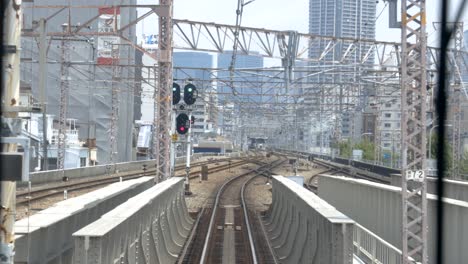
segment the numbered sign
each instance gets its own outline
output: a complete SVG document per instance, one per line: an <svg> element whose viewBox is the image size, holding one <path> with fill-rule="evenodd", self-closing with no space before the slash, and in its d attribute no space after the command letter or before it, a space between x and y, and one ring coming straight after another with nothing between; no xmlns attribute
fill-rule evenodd
<svg viewBox="0 0 468 264"><path fill-rule="evenodd" d="M425 174L423 170L419 170L415 171L408 170L407 172L406 170L406 178L408 181L412 181L423 182L425 178Z"/></svg>

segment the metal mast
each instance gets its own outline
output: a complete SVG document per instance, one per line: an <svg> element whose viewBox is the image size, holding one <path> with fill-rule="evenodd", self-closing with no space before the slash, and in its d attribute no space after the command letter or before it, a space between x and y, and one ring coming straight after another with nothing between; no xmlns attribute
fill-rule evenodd
<svg viewBox="0 0 468 264"><path fill-rule="evenodd" d="M69 70L70 52L69 42L66 36L63 36L61 40L61 70L60 93L59 120L58 144L57 161L57 169L62 170L64 169L65 156L66 140L66 128L67 130L66 120L68 104L69 88ZM64 33L69 33L69 24L62 25Z"/></svg>
<svg viewBox="0 0 468 264"><path fill-rule="evenodd" d="M452 91L453 113L452 152L452 178L459 178L459 161L461 160L460 145L461 121L461 106L460 108L461 100L461 88L462 82L460 68L462 58L463 54L460 54L463 44L463 22L455 22L454 26L455 28L454 32L455 56L453 64L454 66L454 83Z"/></svg>
<svg viewBox="0 0 468 264"><path fill-rule="evenodd" d="M426 91L426 52L427 43L426 34L426 5L425 0L402 0L401 6L402 10L401 25L402 29L401 72L401 125L402 147L401 153L402 163L401 173L402 177L402 242L403 263L411 263L415 260L423 264L427 264L427 219L426 180Z"/></svg>
<svg viewBox="0 0 468 264"><path fill-rule="evenodd" d="M172 84L172 34L173 30L172 19L172 12L173 0L160 0L160 5L165 5L166 9L162 10L159 19L159 51L158 74L159 83L156 103L157 105L158 115L154 117L157 123L153 135L153 142L156 146L153 145L153 153L156 154L157 171L155 181L158 182L167 178L170 172L170 141L171 119L171 106Z"/></svg>
<svg viewBox="0 0 468 264"><path fill-rule="evenodd" d="M19 114L13 111L8 113L5 109L9 106L18 107L20 87L20 63L22 18L22 11L21 0L17 3L14 1L3 1L0 5L3 17L3 23L0 27L4 27L0 31L3 36L3 40L0 44L3 48L0 56L2 65L0 74L2 74L0 86L2 90L1 99L2 119L16 119ZM2 257L1 261L5 263L13 263L15 234L14 228L16 209L16 182L12 181L4 181L0 176L0 254ZM12 152L17 152L17 144L1 144L1 151Z"/></svg>
<svg viewBox="0 0 468 264"><path fill-rule="evenodd" d="M117 148L117 139L118 131L117 126L119 118L119 88L120 80L119 51L119 45L113 45L112 50L112 97L111 101L112 107L111 121L110 130L110 150L111 152L109 158L110 163L116 162Z"/></svg>

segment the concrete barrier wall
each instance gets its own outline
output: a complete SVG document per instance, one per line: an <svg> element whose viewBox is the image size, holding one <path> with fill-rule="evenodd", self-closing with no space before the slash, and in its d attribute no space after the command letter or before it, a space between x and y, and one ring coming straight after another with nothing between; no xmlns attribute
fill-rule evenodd
<svg viewBox="0 0 468 264"><path fill-rule="evenodd" d="M75 243L75 251L73 263L78 264L84 263L89 264L98 263L102 264L113 263L126 263L130 264L137 263L172 263L176 261L193 224L193 220L189 217L185 202L183 178L174 177L156 185L150 189L130 199L99 219L73 234Z"/></svg>
<svg viewBox="0 0 468 264"><path fill-rule="evenodd" d="M324 176L320 175L318 182L318 190L319 196L363 226L376 234L386 241L400 249L402 248L401 233L402 213L401 188L367 181L335 176ZM445 210L444 235L445 241L444 245L445 253L445 258L443 263L465 263L468 258L468 250L465 249L468 244L468 203L462 201L451 199L444 199ZM435 233L436 200L434 195L428 195L428 241L429 263L434 263L435 257L435 248L436 244Z"/></svg>
<svg viewBox="0 0 468 264"><path fill-rule="evenodd" d="M47 171L35 172L30 174L30 180L33 185L46 183L53 182L57 182L62 181L62 177L67 177L71 179L90 177L101 175L105 175L106 173L125 172L140 170L142 170L144 164L148 169L155 168L155 160L145 160L141 161L128 162L112 164L77 168L63 170L51 170Z"/></svg>
<svg viewBox="0 0 468 264"><path fill-rule="evenodd" d="M15 248L16 252L15 259L15 263L42 264L60 264L71 263L73 252L73 243L72 234L76 231L99 218L103 214L111 210L121 203L128 200L131 197L153 186L153 177L140 177L142 178L112 184L101 189L73 198L57 203L53 206L27 218L20 220L15 223L15 231L16 235Z"/></svg>
<svg viewBox="0 0 468 264"><path fill-rule="evenodd" d="M468 202L468 181L464 181L444 179L445 197L449 198L463 201ZM436 194L437 179L432 177L428 177L427 187L428 193ZM397 174L392 175L392 180L391 184L394 186L401 187L401 175Z"/></svg>
<svg viewBox="0 0 468 264"><path fill-rule="evenodd" d="M102 165L69 169L63 170L53 170L30 173L30 180L33 185L42 184L53 182L58 182L62 181L62 177L67 177L71 179L99 176L117 172L121 173L142 170L145 164L148 170L155 169L156 164L155 160L143 160L141 161L136 161ZM205 156L204 154L194 154L192 157L192 163ZM185 163L186 159L185 157L178 157L176 160L176 164L181 164ZM227 153L224 157L240 157L240 153ZM21 187L27 186L27 182L22 182L17 185ZM223 157L222 155L214 155L218 157Z"/></svg>
<svg viewBox="0 0 468 264"><path fill-rule="evenodd" d="M280 263L323 263L336 264L353 263L353 233L354 221L348 218L322 199L290 180L282 176L275 176L272 181L273 183L273 201L268 214L264 220L264 225L272 246Z"/></svg>

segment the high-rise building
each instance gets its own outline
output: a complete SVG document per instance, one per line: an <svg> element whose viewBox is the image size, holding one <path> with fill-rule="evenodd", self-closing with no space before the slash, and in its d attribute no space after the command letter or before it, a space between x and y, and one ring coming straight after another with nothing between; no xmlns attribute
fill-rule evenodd
<svg viewBox="0 0 468 264"><path fill-rule="evenodd" d="M375 39L375 26L376 0L309 0L309 33L317 35L349 38L358 39ZM362 64L361 61L366 55L371 45L358 42L352 49L348 49L349 45L338 44L318 62L309 63L313 67L319 67L321 71L331 67L336 67L336 63L340 61L348 65L351 65L347 73L343 73L332 71L325 74L320 74L310 78L311 81L319 82L321 87L327 86L327 90L332 94L340 94L339 89L350 89L345 86L340 88L340 85L352 83L354 86L361 85L359 89L355 89L352 94L347 93L349 97L360 98L354 103L356 109L360 111L365 108L368 87L364 84L359 84L359 70L365 68L371 68L374 64L374 54L370 54L368 60ZM318 41L311 44L309 51L309 57L317 59L321 56L329 41ZM341 136L348 139L351 136L348 131L351 126L344 121L341 124ZM333 106L325 106L324 112L332 112L341 115L337 111L336 104L332 104ZM304 92L304 100L308 101L307 96L315 92L311 90ZM347 52L346 60L342 61L343 55Z"/></svg>
<svg viewBox="0 0 468 264"><path fill-rule="evenodd" d="M375 39L375 26L376 0L310 0L309 5L309 33L323 36L344 37L359 39ZM347 48L341 45L337 45L334 50L325 57L325 61L330 61L339 59ZM365 44L359 44L354 55L353 59L358 60L363 57L369 46ZM321 53L327 43L323 42L318 46L311 47L310 52L310 57L315 57ZM371 59L368 63L374 63Z"/></svg>
<svg viewBox="0 0 468 264"><path fill-rule="evenodd" d="M262 102L262 92L268 88L262 86L263 77L246 73L235 72L234 77L234 87L239 94L250 94L247 96L242 98L243 101L258 102ZM236 69L246 69L263 68L263 58L259 56L243 55L236 55L236 61L234 67ZM223 71L218 73L217 78L223 82L218 81L217 91L218 93L218 98L221 103L230 95L233 93L232 88L225 84L230 82L230 71ZM217 61L217 67L221 69L229 69L232 58L232 51L227 51L224 53L218 54Z"/></svg>
<svg viewBox="0 0 468 264"><path fill-rule="evenodd" d="M30 86L35 99L39 99L39 74L46 74L47 106L47 114L54 115L54 134L58 127L61 83L66 77L69 89L67 119L76 119L76 127L80 133L79 142L93 142L97 148L97 155L93 163L106 164L110 159L111 148L109 143L112 112L112 86L118 90L118 120L116 124L117 136L115 141L118 142L114 162L133 160L133 141L134 113L136 91L140 90L140 81L135 81L136 73L135 63L137 55L134 48L120 39L116 36L82 36L76 34L65 37L64 46L60 37L47 37L47 72L41 71L37 62L39 58L38 41L36 37L22 37L21 66L21 83ZM24 32L39 31L37 22L42 18L48 18L46 25L46 32L62 32L70 26L72 32L82 25L86 25L80 32L101 32L110 27L117 25L117 29L136 19L136 7L109 8L94 8L90 6L109 6L108 0L74 0L70 13L66 11L58 12L60 8L23 8L23 26ZM132 42L136 42L135 26L130 26L118 33ZM33 6L46 6L58 1L35 0ZM65 66L68 70L68 76L62 76L61 70L62 62L62 57L65 57ZM127 67L119 67L117 75L113 76L113 64L118 65L131 65ZM137 0L126 0L124 4L133 5L137 4ZM117 18L116 23L108 24L110 20L114 19L116 13ZM73 8L73 6L87 6L90 8ZM96 17L93 22L87 23ZM72 24L68 26L70 20Z"/></svg>

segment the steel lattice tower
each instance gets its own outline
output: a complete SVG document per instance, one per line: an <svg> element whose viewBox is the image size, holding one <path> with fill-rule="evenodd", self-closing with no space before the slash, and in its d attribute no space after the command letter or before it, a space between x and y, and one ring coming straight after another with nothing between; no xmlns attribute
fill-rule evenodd
<svg viewBox="0 0 468 264"><path fill-rule="evenodd" d="M159 17L159 40L158 85L157 98L155 102L155 109L157 106L157 115L154 115L155 127L153 134L153 154L155 154L157 169L156 177L155 181L158 182L167 178L170 172L170 141L171 119L171 107L172 85L172 34L173 30L172 19L172 12L173 0L160 0L160 4L168 7L162 11Z"/></svg>
<svg viewBox="0 0 468 264"><path fill-rule="evenodd" d="M69 89L69 72L70 52L69 41L66 36L63 36L61 40L61 67L60 74L61 72L60 91L59 120L58 144L57 155L57 169L62 170L64 169L67 134L66 132L67 128L66 121L68 105ZM64 24L63 28L63 32L69 32L69 26Z"/></svg>
<svg viewBox="0 0 468 264"><path fill-rule="evenodd" d="M109 162L111 163L116 162L115 158L117 154L117 143L118 129L117 127L119 119L119 97L120 89L119 91L120 79L119 52L118 45L114 45L113 44L112 51L112 81L111 85L112 89L111 94L112 92L111 102L112 108L110 130L110 151ZM113 47L116 46L117 48Z"/></svg>
<svg viewBox="0 0 468 264"><path fill-rule="evenodd" d="M463 47L463 22L454 22L454 40L455 56L453 64L454 64L454 82L453 89L451 89L452 94L453 110L453 121L452 144L452 178L459 178L459 162L461 159L460 147L461 143L460 141L461 125L461 91L462 80L459 65L461 65L462 56L461 52Z"/></svg>
<svg viewBox="0 0 468 264"><path fill-rule="evenodd" d="M402 147L401 151L402 165L402 243L403 263L411 263L415 260L427 264L427 215L426 182L425 174L426 170L426 90L426 50L427 46L426 27L426 5L425 0L402 0L401 6L402 10L401 24L402 28L401 73L401 110L402 115L401 125ZM414 172L423 171L423 177L418 180L408 178L409 172Z"/></svg>

